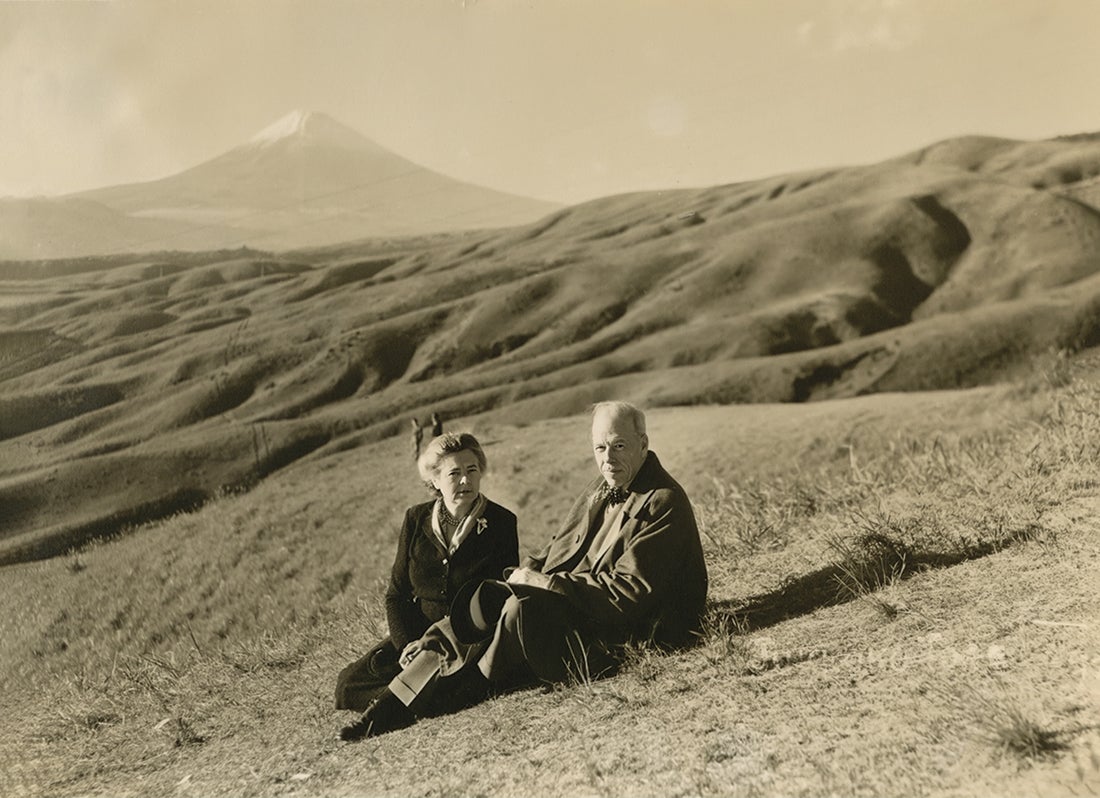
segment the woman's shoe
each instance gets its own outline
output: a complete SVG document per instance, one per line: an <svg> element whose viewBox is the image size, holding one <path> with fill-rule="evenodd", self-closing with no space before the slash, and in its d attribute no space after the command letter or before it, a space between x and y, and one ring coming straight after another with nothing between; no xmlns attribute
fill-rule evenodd
<svg viewBox="0 0 1100 798"><path fill-rule="evenodd" d="M340 740L350 742L354 742L369 736L373 725L364 714L356 721L342 728L339 733Z"/></svg>
<svg viewBox="0 0 1100 798"><path fill-rule="evenodd" d="M359 720L343 728L340 732L340 739L349 742L355 741L368 737L372 737L410 726L416 721L414 714L391 692L387 689L383 694L373 701Z"/></svg>

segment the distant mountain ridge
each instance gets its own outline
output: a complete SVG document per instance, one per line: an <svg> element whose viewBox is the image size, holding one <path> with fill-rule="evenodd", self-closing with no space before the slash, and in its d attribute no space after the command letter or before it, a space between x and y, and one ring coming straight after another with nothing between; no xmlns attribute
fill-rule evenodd
<svg viewBox="0 0 1100 798"><path fill-rule="evenodd" d="M324 113L294 111L256 134L249 141L192 168L159 180L101 188L57 198L0 201L0 259L51 258L162 250L200 250L244 246L275 250L332 244L371 237L420 234L469 229L507 227L530 222L557 209L557 205L473 185L435 173L393 153ZM96 218L94 225L84 221L89 215Z"/></svg>

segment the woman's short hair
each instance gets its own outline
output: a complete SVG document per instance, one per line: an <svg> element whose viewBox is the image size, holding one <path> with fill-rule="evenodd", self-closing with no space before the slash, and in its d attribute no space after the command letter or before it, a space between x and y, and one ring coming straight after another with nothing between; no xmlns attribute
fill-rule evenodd
<svg viewBox="0 0 1100 798"><path fill-rule="evenodd" d="M417 462L419 474L430 490L435 491L432 481L438 477L442 458L463 451L471 451L475 456L482 474L487 471L487 459L481 446L475 436L468 432L456 433L446 432L430 440Z"/></svg>

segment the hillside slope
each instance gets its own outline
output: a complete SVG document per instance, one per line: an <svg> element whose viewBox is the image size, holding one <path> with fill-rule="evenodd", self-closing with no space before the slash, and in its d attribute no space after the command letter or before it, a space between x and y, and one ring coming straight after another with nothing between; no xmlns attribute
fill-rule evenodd
<svg viewBox="0 0 1100 798"><path fill-rule="evenodd" d="M384 632L383 591L403 507L424 497L403 439L382 440L284 470L254 490L68 556L7 567L0 583L2 712L0 792L6 795L166 794L351 796L526 795L581 795L820 796L1088 795L1100 788L1100 654L1095 461L1100 448L1096 351L1083 375L1064 361L1018 385L869 397L805 404L655 409L648 415L654 448L691 496L700 522L710 577L708 624L698 646L670 654L640 647L614 679L506 694L463 712L349 746L336 741L336 730L352 716L331 709L335 674ZM482 418L470 424L488 450L487 495L517 511L523 548L538 547L593 470L583 415L513 426Z"/></svg>

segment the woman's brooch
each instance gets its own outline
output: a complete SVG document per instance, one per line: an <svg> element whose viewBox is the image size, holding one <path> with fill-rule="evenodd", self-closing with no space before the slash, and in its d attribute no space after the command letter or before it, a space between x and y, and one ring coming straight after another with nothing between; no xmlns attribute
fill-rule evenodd
<svg viewBox="0 0 1100 798"><path fill-rule="evenodd" d="M477 530L476 534L480 535L487 527L489 522L484 518L479 518L477 522Z"/></svg>

